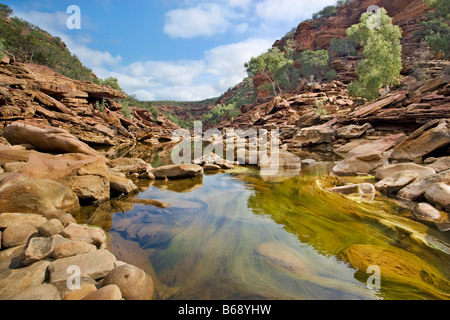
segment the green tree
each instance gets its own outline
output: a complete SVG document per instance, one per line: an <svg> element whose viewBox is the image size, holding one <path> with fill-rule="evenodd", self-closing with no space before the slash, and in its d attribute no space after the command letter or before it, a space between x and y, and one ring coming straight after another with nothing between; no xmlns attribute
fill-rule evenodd
<svg viewBox="0 0 450 320"><path fill-rule="evenodd" d="M315 50L317 51L309 50L305 50L301 55L299 61L302 66L300 72L303 76L310 77L318 81L318 82L322 82L322 81L330 70L329 65L329 54L327 50Z"/></svg>
<svg viewBox="0 0 450 320"><path fill-rule="evenodd" d="M285 82L289 82L290 81L287 76L287 70L293 66L293 59L290 57L291 51L283 52L279 49L275 47L271 49L267 52L257 57L251 58L250 62L245 64L246 69L249 76L253 77L257 74L263 74L270 82L272 86L274 94L282 94L283 92L281 88Z"/></svg>
<svg viewBox="0 0 450 320"><path fill-rule="evenodd" d="M122 91L121 87L120 86L117 78L113 77L108 77L102 81L102 84L111 87L113 89Z"/></svg>
<svg viewBox="0 0 450 320"><path fill-rule="evenodd" d="M356 56L357 54L356 48L354 43L348 39L344 38L332 38L330 42L330 46L328 50L330 53L340 57L352 56Z"/></svg>
<svg viewBox="0 0 450 320"><path fill-rule="evenodd" d="M400 73L402 69L402 47L400 41L402 34L401 28L392 24L392 18L388 16L387 12L384 8L380 8L378 13L364 13L360 19L360 23L352 26L347 30L347 35L349 39L359 44L363 47L363 60L358 64L356 72L358 79L350 84L348 88L351 95L366 98L371 101L379 97L381 89L397 84L401 78ZM373 23L374 14L379 14L379 25L375 27Z"/></svg>
<svg viewBox="0 0 450 320"><path fill-rule="evenodd" d="M449 24L450 18L450 0L426 0L427 4L435 9L434 11L427 14L427 19L422 23L425 29L417 34L420 38L425 40L434 54L437 55L441 52L444 53L444 56L447 60L450 56L450 28Z"/></svg>
<svg viewBox="0 0 450 320"><path fill-rule="evenodd" d="M4 39L0 39L0 60L3 59L4 55L5 46L4 41L5 43Z"/></svg>
<svg viewBox="0 0 450 320"><path fill-rule="evenodd" d="M336 6L332 5L330 5L323 8L323 9L318 12L313 14L313 16L312 16L314 20L319 19L323 19L328 18L337 14L337 10Z"/></svg>
<svg viewBox="0 0 450 320"><path fill-rule="evenodd" d="M13 12L13 11L8 5L2 4L0 2L0 15L3 16L9 17Z"/></svg>

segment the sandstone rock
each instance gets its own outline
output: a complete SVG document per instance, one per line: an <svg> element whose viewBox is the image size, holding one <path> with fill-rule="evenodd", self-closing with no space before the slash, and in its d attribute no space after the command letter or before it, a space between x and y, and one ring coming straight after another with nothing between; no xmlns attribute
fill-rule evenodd
<svg viewBox="0 0 450 320"><path fill-rule="evenodd" d="M436 172L437 173L450 169L450 156L446 156L448 157L442 157L435 160L432 164L428 165L428 167L434 169Z"/></svg>
<svg viewBox="0 0 450 320"><path fill-rule="evenodd" d="M339 128L336 130L336 134L338 138L351 139L353 139L361 137L368 130L372 128L371 123L367 123L361 126L355 125L351 125Z"/></svg>
<svg viewBox="0 0 450 320"><path fill-rule="evenodd" d="M61 233L64 228L64 227L60 220L56 219L51 219L39 226L38 231L40 236L46 237L50 237L56 234L57 234Z"/></svg>
<svg viewBox="0 0 450 320"><path fill-rule="evenodd" d="M12 145L21 144L30 144L34 146L38 149L45 152L64 153L83 153L83 154L96 156L99 154L87 145L73 136L65 130L51 127L41 128L24 123L12 123L4 129L4 136Z"/></svg>
<svg viewBox="0 0 450 320"><path fill-rule="evenodd" d="M60 244L56 246L53 250L53 258L56 259L60 259L69 257L74 256L79 254L83 254L95 251L97 248L95 245L91 244L81 241L68 241Z"/></svg>
<svg viewBox="0 0 450 320"><path fill-rule="evenodd" d="M78 197L81 201L88 202L103 201L110 198L110 182L108 178L94 175L76 176L73 175L57 181L72 190Z"/></svg>
<svg viewBox="0 0 450 320"><path fill-rule="evenodd" d="M346 195L357 194L361 196L369 197L369 198L373 199L375 196L376 191L374 186L370 183L361 183L359 184L354 184L337 187L332 188L328 189L328 191L340 193Z"/></svg>
<svg viewBox="0 0 450 320"><path fill-rule="evenodd" d="M213 164L206 164L202 166L205 171L217 171L221 169L221 167L217 165Z"/></svg>
<svg viewBox="0 0 450 320"><path fill-rule="evenodd" d="M415 164L416 163L400 163L398 164L393 164L381 167L377 170L376 174L376 178L381 180L393 175L401 171L412 171L417 173L420 178L425 178L432 175L436 174L435 170L431 168Z"/></svg>
<svg viewBox="0 0 450 320"><path fill-rule="evenodd" d="M334 129L330 126L326 125L319 125L321 126L316 126L300 129L300 131L293 137L292 142L292 147L300 147L316 145L324 143L328 143L333 142L336 138L336 133Z"/></svg>
<svg viewBox="0 0 450 320"><path fill-rule="evenodd" d="M20 171L26 163L24 162L9 162L4 165L4 172L6 172L19 173Z"/></svg>
<svg viewBox="0 0 450 320"><path fill-rule="evenodd" d="M120 158L108 161L108 166L114 170L112 171L117 171L127 174L125 175L130 175L133 173L137 173L141 174L147 172L152 169L153 169L151 165L143 160L139 158Z"/></svg>
<svg viewBox="0 0 450 320"><path fill-rule="evenodd" d="M112 191L114 191L125 194L129 194L138 191L138 187L133 183L133 181L127 178L118 175L112 174L110 174L110 187Z"/></svg>
<svg viewBox="0 0 450 320"><path fill-rule="evenodd" d="M93 284L85 284L80 287L80 289L77 289L70 292L64 297L64 300L72 301L76 301L80 300L91 293L92 293L98 290L96 286Z"/></svg>
<svg viewBox="0 0 450 320"><path fill-rule="evenodd" d="M35 153L30 156L28 163L22 168L21 173L31 178L38 179L48 179L53 180L71 189L82 201L101 201L109 198L110 194L109 179L109 172L105 162L105 158L101 156L90 156L82 154L75 154L51 155L39 153Z"/></svg>
<svg viewBox="0 0 450 320"><path fill-rule="evenodd" d="M9 248L18 246L23 245L27 242L30 237L38 235L37 229L31 226L27 225L13 225L8 227L3 231L2 236L2 248Z"/></svg>
<svg viewBox="0 0 450 320"><path fill-rule="evenodd" d="M425 193L433 184L441 182L450 183L450 170L446 170L437 174L423 178L419 179L400 190L397 196L404 199L411 200L417 200L422 197Z"/></svg>
<svg viewBox="0 0 450 320"><path fill-rule="evenodd" d="M57 210L55 211L50 211L45 213L44 216L46 218L49 220L52 219L58 219L63 225L65 228L68 224L73 223L77 223L76 219L70 214L65 212L61 210Z"/></svg>
<svg viewBox="0 0 450 320"><path fill-rule="evenodd" d="M63 280L57 281L52 283L58 290L62 299L65 300L81 300L85 296L90 293L98 289L100 286L96 281L89 277L84 276L80 276L79 289L68 286L67 280Z"/></svg>
<svg viewBox="0 0 450 320"><path fill-rule="evenodd" d="M68 240L59 235L57 235L50 237L35 237L31 239L27 244L23 252L22 257L22 263L25 265L29 265L41 260L52 257L54 247L64 242L69 241Z"/></svg>
<svg viewBox="0 0 450 320"><path fill-rule="evenodd" d="M258 164L258 168L263 169L268 169L272 168L276 169L293 170L300 170L302 166L301 160L298 156L288 151L279 149L277 153L273 153L267 154L260 152Z"/></svg>
<svg viewBox="0 0 450 320"><path fill-rule="evenodd" d="M1 173L0 176L0 191L2 191L7 188L19 182L23 182L24 181L29 180L29 178L21 174L17 173Z"/></svg>
<svg viewBox="0 0 450 320"><path fill-rule="evenodd" d="M373 141L364 143L362 142L349 143L350 146L343 146L346 148L340 148L343 153L337 153L342 155L346 158L337 164L332 170L336 175L344 175L367 174L372 173L379 167L383 165L388 161L385 152L404 139L405 135L402 134L390 136Z"/></svg>
<svg viewBox="0 0 450 320"><path fill-rule="evenodd" d="M90 277L95 280L103 278L114 268L114 264L116 260L115 256L107 250L101 249L93 252L56 260L50 263L48 267L50 283L65 280L71 275L67 273L68 266L77 265L80 269L81 275Z"/></svg>
<svg viewBox="0 0 450 320"><path fill-rule="evenodd" d="M393 174L394 175L389 175L380 181L375 184L375 188L379 191L384 193L388 193L388 194L397 192L407 185L411 183L420 177L419 173L415 171L408 170L404 170Z"/></svg>
<svg viewBox="0 0 450 320"><path fill-rule="evenodd" d="M436 221L440 219L441 215L439 211L431 205L427 203L422 202L415 205L413 211L414 215L418 218L422 220L429 220Z"/></svg>
<svg viewBox="0 0 450 320"><path fill-rule="evenodd" d="M23 268L13 269L1 270L0 275L0 299L8 299L14 295L31 286L35 286L43 284L46 278L46 270L50 263L51 262L43 260L35 263L30 266Z"/></svg>
<svg viewBox="0 0 450 320"><path fill-rule="evenodd" d="M379 167L383 165L385 161L379 160L375 160L369 161L361 160L355 157L351 157L340 162L333 167L332 172L337 175L345 176L349 176L363 174L370 174Z"/></svg>
<svg viewBox="0 0 450 320"><path fill-rule="evenodd" d="M5 189L0 192L0 212L11 212L34 213L43 214L48 211L63 210L70 213L78 211L80 207L78 198L74 192L68 188L60 184L50 180L27 180L29 181L20 182L10 187Z"/></svg>
<svg viewBox="0 0 450 320"><path fill-rule="evenodd" d="M389 159L401 161L412 161L417 158L422 157L441 147L448 145L450 142L450 124L445 120L434 120L421 127L412 134L404 141L394 148L392 153Z"/></svg>
<svg viewBox="0 0 450 320"><path fill-rule="evenodd" d="M106 240L106 236L105 232L101 229L93 227L90 227L86 225L81 225L72 223L65 227L61 234L62 236L68 239L75 241L81 241L96 245L98 247L102 245Z"/></svg>
<svg viewBox="0 0 450 320"><path fill-rule="evenodd" d="M197 177L203 175L203 167L193 164L181 164L179 165L173 165L163 166L152 170L152 174L153 173L157 179L181 179Z"/></svg>
<svg viewBox="0 0 450 320"><path fill-rule="evenodd" d="M312 167L318 164L318 163L319 162L314 159L303 159L305 160L301 160L301 162L302 166L307 167Z"/></svg>
<svg viewBox="0 0 450 320"><path fill-rule="evenodd" d="M425 194L425 199L426 197L427 201L433 204L447 212L450 212L450 186L445 183L441 182L431 185L427 190Z"/></svg>
<svg viewBox="0 0 450 320"><path fill-rule="evenodd" d="M32 227L37 228L43 224L48 220L41 215L33 214L11 213L2 213L0 216L0 229L6 228L15 224L20 225L28 225Z"/></svg>
<svg viewBox="0 0 450 320"><path fill-rule="evenodd" d="M125 300L153 300L154 287L152 278L142 270L132 265L127 264L115 268L106 275L103 281L104 286L115 284L119 287Z"/></svg>
<svg viewBox="0 0 450 320"><path fill-rule="evenodd" d="M232 169L234 168L234 164L230 161L224 159L218 155L212 152L194 160L193 163L199 165L203 166L205 170L205 165L216 165L220 167L218 168L225 169Z"/></svg>
<svg viewBox="0 0 450 320"><path fill-rule="evenodd" d="M29 287L9 298L9 300L16 300L25 301L23 300L32 301L52 301L61 300L60 294L56 287L50 284L41 284L43 285L33 286Z"/></svg>
<svg viewBox="0 0 450 320"><path fill-rule="evenodd" d="M113 285L108 285L101 288L89 294L82 298L82 300L97 300L103 301L122 300L122 296L120 288L116 285L112 284Z"/></svg>

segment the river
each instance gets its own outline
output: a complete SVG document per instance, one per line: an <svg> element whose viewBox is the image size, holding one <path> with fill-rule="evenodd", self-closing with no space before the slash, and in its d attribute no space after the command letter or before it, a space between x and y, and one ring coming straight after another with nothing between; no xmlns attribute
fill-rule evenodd
<svg viewBox="0 0 450 320"><path fill-rule="evenodd" d="M101 226L109 233L111 250L118 258L140 267L153 276L158 299L215 299L302 299L326 300L332 299L450 299L450 238L431 224L420 223L411 219L411 213L392 200L379 195L374 199L345 196L326 191L336 181L328 174L335 161L323 161L314 167L303 169L300 175L269 179L260 175L256 168L244 167L217 174L206 174L200 179L173 181L140 182L141 192L137 195L115 199L97 206L83 208L78 221ZM171 204L166 209L145 204L144 199L152 199Z"/></svg>

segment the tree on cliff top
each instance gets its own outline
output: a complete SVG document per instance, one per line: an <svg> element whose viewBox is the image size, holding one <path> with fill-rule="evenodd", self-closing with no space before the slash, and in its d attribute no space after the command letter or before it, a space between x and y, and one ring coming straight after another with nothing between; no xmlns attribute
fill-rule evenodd
<svg viewBox="0 0 450 320"><path fill-rule="evenodd" d="M259 73L263 74L270 82L272 86L274 95L283 93L281 88L284 81L289 81L287 74L288 69L293 66L292 51L288 49L285 53L275 47L260 56L251 58L250 62L246 63L245 65L248 75L252 77Z"/></svg>
<svg viewBox="0 0 450 320"><path fill-rule="evenodd" d="M424 30L417 33L418 36L426 41L436 56L442 53L444 57L448 59L450 56L450 24L449 26L450 18L450 0L426 0L427 4L434 8L435 11L428 13L426 21L421 23L425 26Z"/></svg>
<svg viewBox="0 0 450 320"><path fill-rule="evenodd" d="M348 88L350 95L358 97L364 97L371 101L377 99L380 95L380 90L384 88L389 89L393 85L397 84L401 78L400 73L402 69L402 47L400 41L402 34L401 28L392 24L392 18L388 16L387 12L384 8L380 8L376 13L364 13L360 19L360 23L352 26L347 30L347 35L349 39L359 44L363 47L363 60L358 64L356 72L358 79L350 84Z"/></svg>

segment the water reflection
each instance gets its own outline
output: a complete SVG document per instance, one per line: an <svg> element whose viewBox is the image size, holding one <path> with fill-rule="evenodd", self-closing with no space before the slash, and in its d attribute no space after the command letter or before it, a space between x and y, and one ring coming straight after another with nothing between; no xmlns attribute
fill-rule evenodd
<svg viewBox="0 0 450 320"><path fill-rule="evenodd" d="M432 228L403 217L402 209L386 199L378 197L373 201L353 199L326 191L326 187L335 183L327 174L334 163L322 163L316 166L302 170L301 175L280 177L274 180L263 179L255 168L241 167L219 174L206 174L202 179L148 182L140 187L141 193L106 202L96 207L84 208L84 216L79 218L108 230L111 238L111 250L119 257L142 268L153 276L159 299L448 299L450 292L449 278L450 268L448 237ZM368 290L366 268L370 264L379 265L382 272L381 291ZM168 206L154 206L160 202Z"/></svg>

